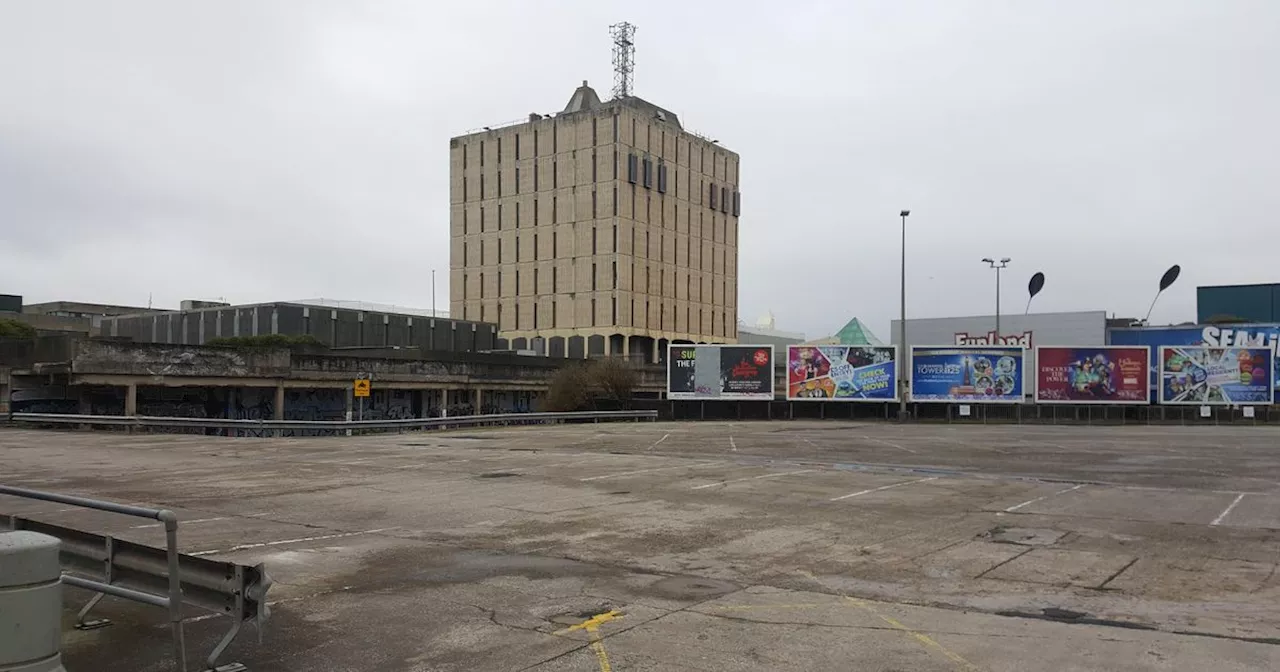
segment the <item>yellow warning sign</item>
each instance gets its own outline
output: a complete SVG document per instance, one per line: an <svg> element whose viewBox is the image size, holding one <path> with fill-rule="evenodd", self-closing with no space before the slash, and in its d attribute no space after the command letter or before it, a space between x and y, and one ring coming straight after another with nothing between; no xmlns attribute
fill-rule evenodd
<svg viewBox="0 0 1280 672"><path fill-rule="evenodd" d="M370 379L356 379L354 382L354 397L370 397Z"/></svg>

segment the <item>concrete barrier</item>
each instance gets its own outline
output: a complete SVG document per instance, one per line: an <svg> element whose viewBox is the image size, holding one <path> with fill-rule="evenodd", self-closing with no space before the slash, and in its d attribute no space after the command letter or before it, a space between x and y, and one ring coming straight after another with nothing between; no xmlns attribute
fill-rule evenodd
<svg viewBox="0 0 1280 672"><path fill-rule="evenodd" d="M60 580L59 541L55 537L28 531L0 532L0 672L66 672L60 662L62 593Z"/></svg>

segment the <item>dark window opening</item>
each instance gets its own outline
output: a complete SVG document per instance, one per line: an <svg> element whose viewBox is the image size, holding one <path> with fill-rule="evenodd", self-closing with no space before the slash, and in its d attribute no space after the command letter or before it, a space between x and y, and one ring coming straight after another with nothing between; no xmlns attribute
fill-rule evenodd
<svg viewBox="0 0 1280 672"><path fill-rule="evenodd" d="M657 189L659 193L667 193L667 166L661 162L658 166L658 170Z"/></svg>

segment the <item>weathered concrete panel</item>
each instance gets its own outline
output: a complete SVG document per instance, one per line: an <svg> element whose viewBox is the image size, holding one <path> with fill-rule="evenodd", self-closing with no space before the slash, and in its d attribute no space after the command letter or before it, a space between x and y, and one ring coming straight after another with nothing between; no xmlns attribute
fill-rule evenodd
<svg viewBox="0 0 1280 672"><path fill-rule="evenodd" d="M389 315L388 319L386 339L386 344L393 346L404 346L409 345L408 334L408 317L397 315Z"/></svg>
<svg viewBox="0 0 1280 672"><path fill-rule="evenodd" d="M80 341L75 346L71 369L73 374L115 374L153 376L246 377L276 378L289 376L290 354L287 350L246 350L192 346L129 343L109 341Z"/></svg>
<svg viewBox="0 0 1280 672"><path fill-rule="evenodd" d="M307 310L309 317L305 318L307 323L307 333L313 336L322 342L330 346L333 344L334 324L331 309L308 308Z"/></svg>
<svg viewBox="0 0 1280 672"><path fill-rule="evenodd" d="M257 335L273 334L272 325L272 321L275 310L275 306L260 306L255 309L257 320Z"/></svg>
<svg viewBox="0 0 1280 672"><path fill-rule="evenodd" d="M381 346L386 345L386 330L383 322L385 317L383 314L373 313L365 313L364 320L361 325L361 340L360 345L365 346Z"/></svg>
<svg viewBox="0 0 1280 672"><path fill-rule="evenodd" d="M477 323L477 327L474 348L477 351L482 351L496 349L497 333L495 325L484 323Z"/></svg>
<svg viewBox="0 0 1280 672"><path fill-rule="evenodd" d="M444 351L453 350L452 345L454 341L454 329L461 323L445 320L434 320L435 325L432 335L431 350Z"/></svg>
<svg viewBox="0 0 1280 672"><path fill-rule="evenodd" d="M200 338L200 314L196 313L183 313L179 319L183 335L179 342L187 344L199 345L201 343Z"/></svg>
<svg viewBox="0 0 1280 672"><path fill-rule="evenodd" d="M236 311L233 309L224 309L216 312L221 316L221 323L219 336L224 337L230 337L234 335L233 331Z"/></svg>
<svg viewBox="0 0 1280 672"><path fill-rule="evenodd" d="M277 313L278 329L280 334L293 335L303 335L309 332L305 330L303 315L303 309L301 306L289 305L281 305L277 307Z"/></svg>
<svg viewBox="0 0 1280 672"><path fill-rule="evenodd" d="M254 312L254 308L241 308L236 310L238 318L238 331L236 335L244 337L255 335L253 318Z"/></svg>
<svg viewBox="0 0 1280 672"><path fill-rule="evenodd" d="M476 340L475 323L469 322L458 322L454 331L455 338L451 350L460 351L472 351L476 350L475 344Z"/></svg>
<svg viewBox="0 0 1280 672"><path fill-rule="evenodd" d="M347 310L337 310L336 336L332 347L356 347L361 345L361 326L359 320L359 312Z"/></svg>

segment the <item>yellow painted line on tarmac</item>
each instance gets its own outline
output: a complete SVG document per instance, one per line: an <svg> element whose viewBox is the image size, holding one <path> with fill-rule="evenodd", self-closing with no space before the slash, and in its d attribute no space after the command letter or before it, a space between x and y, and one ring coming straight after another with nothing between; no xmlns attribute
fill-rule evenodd
<svg viewBox="0 0 1280 672"><path fill-rule="evenodd" d="M754 610L779 609L795 609L814 608L826 606L845 606L840 602L825 602L823 603L803 603L781 604L739 605L712 607L707 609L711 611L731 611Z"/></svg>
<svg viewBox="0 0 1280 672"><path fill-rule="evenodd" d="M869 602L847 595L842 595L848 603L867 611L892 627L910 636L927 648L935 650L954 663L958 669L967 672L982 672L980 668L959 655L944 647L934 639L925 634L912 629L891 616L885 615L878 610ZM815 575L805 570L797 570L801 574L825 587L825 583Z"/></svg>
<svg viewBox="0 0 1280 672"><path fill-rule="evenodd" d="M623 617L622 612L615 610L596 615L580 623L556 632L556 636L579 630L587 632L591 639L590 646L597 659L601 672L612 672L612 667L603 643L603 638L599 632L599 627L605 623Z"/></svg>
<svg viewBox="0 0 1280 672"><path fill-rule="evenodd" d="M881 613L872 605L862 600L852 597L846 596L846 600L856 606L869 612L896 629L909 635L926 647L934 649L956 664L957 668L969 672L978 672L979 668L962 657L946 648L929 636L908 627L892 617Z"/></svg>

